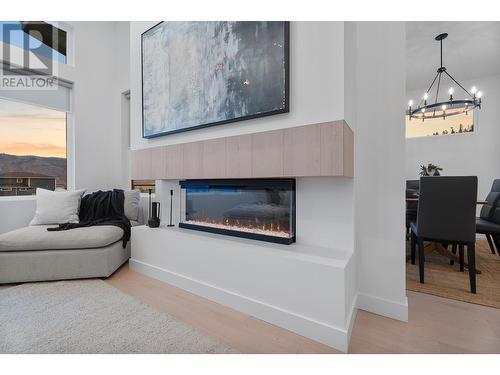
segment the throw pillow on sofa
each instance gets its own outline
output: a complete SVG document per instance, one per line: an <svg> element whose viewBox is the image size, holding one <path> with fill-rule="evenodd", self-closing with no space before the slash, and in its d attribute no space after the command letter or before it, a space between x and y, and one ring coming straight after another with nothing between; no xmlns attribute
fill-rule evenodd
<svg viewBox="0 0 500 375"><path fill-rule="evenodd" d="M79 211L81 199L86 190L84 189L73 191L54 191L38 188L36 190L36 210L35 215L29 225L41 225L56 224L75 223L79 223Z"/></svg>
<svg viewBox="0 0 500 375"><path fill-rule="evenodd" d="M130 220L135 222L139 221L140 205L140 190L129 190L124 192L124 213L126 217Z"/></svg>

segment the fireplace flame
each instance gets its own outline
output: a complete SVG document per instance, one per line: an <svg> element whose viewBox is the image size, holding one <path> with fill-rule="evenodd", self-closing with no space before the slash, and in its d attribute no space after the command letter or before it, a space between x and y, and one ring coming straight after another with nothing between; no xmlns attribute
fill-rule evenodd
<svg viewBox="0 0 500 375"><path fill-rule="evenodd" d="M280 223L276 223L263 224L259 223L259 219L257 218L250 220L245 224L242 224L239 219L234 220L234 223L227 218L218 221L213 218L206 218L204 219L200 219L186 220L185 222L190 224L221 229L251 233L286 238L290 238L291 236L290 231L281 229Z"/></svg>

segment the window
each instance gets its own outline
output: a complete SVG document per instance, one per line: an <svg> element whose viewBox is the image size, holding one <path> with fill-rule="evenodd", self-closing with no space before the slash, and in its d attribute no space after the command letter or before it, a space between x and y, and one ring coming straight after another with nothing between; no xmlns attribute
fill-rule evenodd
<svg viewBox="0 0 500 375"><path fill-rule="evenodd" d="M67 188L67 146L66 142L67 120L66 111L51 109L38 105L22 103L5 99L0 99L0 159L0 195L34 195L37 187L54 190L56 187Z"/></svg>
<svg viewBox="0 0 500 375"><path fill-rule="evenodd" d="M0 41L2 45L3 60L0 64L0 75L3 79L0 89L0 195L34 195L37 188L54 189L67 187L67 127L68 123L67 115L70 111L71 83L57 77L57 65L68 63L68 33L57 25L46 22L18 21L0 22ZM41 82L43 85L36 85L32 82ZM51 85L43 86L44 81Z"/></svg>
<svg viewBox="0 0 500 375"><path fill-rule="evenodd" d="M29 49L36 52L37 55L65 64L67 63L67 32L49 23L39 21L35 22L25 21L0 21L0 41L10 45L24 50Z"/></svg>
<svg viewBox="0 0 500 375"><path fill-rule="evenodd" d="M413 138L429 136L434 136L470 133L474 132L474 119L475 111L471 110L466 114L457 115L444 118L446 119L441 118L427 119L423 122L421 120L413 119L409 120L407 115L406 118L406 138Z"/></svg>
<svg viewBox="0 0 500 375"><path fill-rule="evenodd" d="M155 193L155 181L153 180L132 180L131 183L131 189L133 190L137 189L138 191L139 189L141 193L149 193L149 189L153 193Z"/></svg>

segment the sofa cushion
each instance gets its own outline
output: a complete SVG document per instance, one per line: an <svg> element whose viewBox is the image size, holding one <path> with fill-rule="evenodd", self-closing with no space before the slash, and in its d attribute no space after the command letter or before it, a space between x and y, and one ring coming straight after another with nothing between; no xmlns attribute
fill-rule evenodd
<svg viewBox="0 0 500 375"><path fill-rule="evenodd" d="M103 226L82 227L61 231L47 231L47 227L55 227L48 225L40 225L26 227L5 233L0 235L0 251L50 250L67 249L97 248L109 245L121 240L123 236L123 230L116 226L107 225Z"/></svg>
<svg viewBox="0 0 500 375"><path fill-rule="evenodd" d="M124 212L126 217L131 221L139 221L140 199L140 190L129 190L124 192Z"/></svg>
<svg viewBox="0 0 500 375"><path fill-rule="evenodd" d="M81 199L86 190L84 189L73 191L54 191L38 188L36 190L36 208L35 215L30 224L31 225L64 224L65 223L79 223L79 211Z"/></svg>

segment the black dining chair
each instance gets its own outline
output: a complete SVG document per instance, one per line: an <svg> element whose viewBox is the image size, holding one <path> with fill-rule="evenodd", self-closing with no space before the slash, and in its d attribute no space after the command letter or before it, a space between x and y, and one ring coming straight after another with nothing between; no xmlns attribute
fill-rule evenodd
<svg viewBox="0 0 500 375"><path fill-rule="evenodd" d="M410 234L410 224L412 221L416 221L417 214L417 210L418 202L416 201L406 201L406 222L407 234ZM419 188L420 180L406 180L406 198L418 198L419 192Z"/></svg>
<svg viewBox="0 0 500 375"><path fill-rule="evenodd" d="M489 246L492 253L495 254L495 246L498 253L500 256L500 179L494 179L491 190L486 198L486 202L481 209L480 213L480 217L476 219L476 232L485 235L488 241Z"/></svg>
<svg viewBox="0 0 500 375"><path fill-rule="evenodd" d="M460 249L461 266L463 270L463 246L467 245L467 253L471 293L476 293L475 246L476 222L477 176L447 176L445 177L421 177L420 184L417 218L411 225L411 263L415 264L416 248L418 244L419 270L420 283L424 283L424 241L431 241L458 245Z"/></svg>

